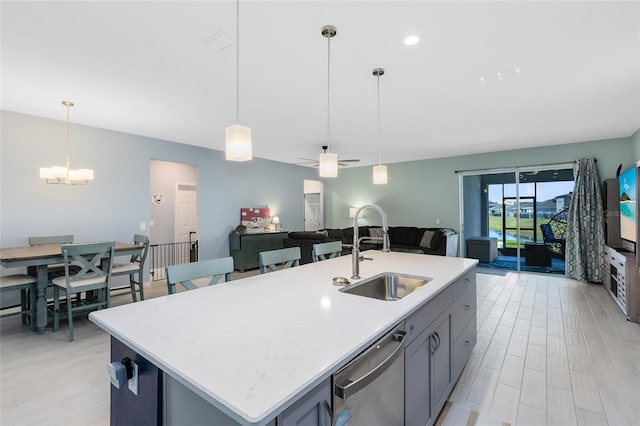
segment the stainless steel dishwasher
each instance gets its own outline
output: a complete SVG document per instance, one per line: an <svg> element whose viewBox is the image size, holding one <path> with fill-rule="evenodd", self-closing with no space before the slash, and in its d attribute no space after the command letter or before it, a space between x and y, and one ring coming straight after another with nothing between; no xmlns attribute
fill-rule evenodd
<svg viewBox="0 0 640 426"><path fill-rule="evenodd" d="M404 322L402 322L336 373L333 378L333 426L385 426L404 425L404 349L403 340L405 335L404 328Z"/></svg>

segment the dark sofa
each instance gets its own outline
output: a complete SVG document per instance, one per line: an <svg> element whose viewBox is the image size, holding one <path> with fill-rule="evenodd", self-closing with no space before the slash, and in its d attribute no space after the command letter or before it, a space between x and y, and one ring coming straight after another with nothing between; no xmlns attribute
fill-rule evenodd
<svg viewBox="0 0 640 426"><path fill-rule="evenodd" d="M389 227L390 250L455 257L458 250L458 235L455 231L445 228L422 228L405 226ZM296 246L301 248L301 264L312 262L311 253L314 244L331 241L341 241L344 247L343 254L350 254L353 241L353 227L341 229L326 229L316 232L291 232L284 241L284 247L292 247ZM364 237L381 235L381 228L373 226L360 226L359 231L359 236ZM364 239L361 244L361 250L382 249L382 241Z"/></svg>

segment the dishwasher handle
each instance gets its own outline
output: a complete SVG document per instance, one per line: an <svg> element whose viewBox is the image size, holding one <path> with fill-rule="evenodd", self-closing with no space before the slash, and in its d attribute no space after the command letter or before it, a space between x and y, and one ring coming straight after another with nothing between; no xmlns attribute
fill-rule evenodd
<svg viewBox="0 0 640 426"><path fill-rule="evenodd" d="M396 331L392 339L397 342L397 346L391 354L379 364L362 376L344 386L337 383L335 383L335 395L344 400L361 390L385 372L391 365L403 352L404 347L403 342L406 332L402 331Z"/></svg>

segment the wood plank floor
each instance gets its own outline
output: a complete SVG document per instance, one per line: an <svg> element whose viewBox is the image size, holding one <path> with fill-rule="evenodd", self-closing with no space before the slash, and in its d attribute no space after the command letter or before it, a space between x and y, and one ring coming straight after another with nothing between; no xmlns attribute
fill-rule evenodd
<svg viewBox="0 0 640 426"><path fill-rule="evenodd" d="M640 325L626 321L602 286L582 283L555 276L509 273L505 276L478 274L478 341L471 359L454 389L444 415L438 421L438 425L516 425L640 425ZM75 341L69 344L66 323L62 323L60 332L52 333L50 328L42 335L35 334L15 316L0 320L0 425L109 425L109 382L106 369L109 358L109 337L85 317L74 320ZM166 295L166 284L161 281L145 288L146 297ZM129 297L114 298L114 304L128 303ZM255 274L257 270L234 275L234 279Z"/></svg>

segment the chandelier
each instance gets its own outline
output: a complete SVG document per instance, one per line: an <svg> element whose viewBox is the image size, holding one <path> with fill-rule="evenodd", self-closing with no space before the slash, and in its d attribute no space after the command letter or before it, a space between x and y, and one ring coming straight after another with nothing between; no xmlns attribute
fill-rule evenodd
<svg viewBox="0 0 640 426"><path fill-rule="evenodd" d="M69 108L75 105L69 101L62 101L62 103L66 108L66 161L65 166L60 166L44 167L39 169L40 178L45 179L48 184L85 185L94 179L94 173L93 169L84 169L72 170L70 167L70 163L69 112Z"/></svg>

